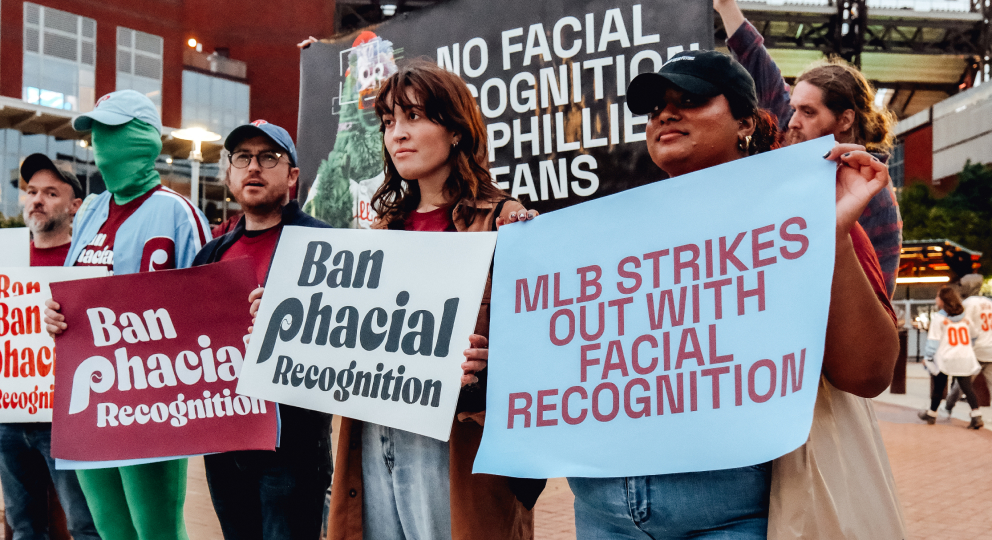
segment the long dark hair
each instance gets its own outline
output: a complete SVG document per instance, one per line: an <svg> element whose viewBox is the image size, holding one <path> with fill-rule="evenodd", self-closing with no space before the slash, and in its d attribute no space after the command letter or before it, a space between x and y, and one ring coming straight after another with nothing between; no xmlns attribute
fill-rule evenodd
<svg viewBox="0 0 992 540"><path fill-rule="evenodd" d="M953 287L945 286L939 290L938 296L941 300L944 306L944 311L951 316L955 316L964 312L964 309L961 298L958 293Z"/></svg>
<svg viewBox="0 0 992 540"><path fill-rule="evenodd" d="M488 170L487 129L476 103L464 81L459 77L429 62L416 60L406 64L384 82L374 102L375 111L381 122L380 131L385 132L384 116L392 113L397 105L405 111L415 107L422 109L426 118L456 134L457 144L452 147L449 158L451 173L445 183L445 192L453 201L498 201L509 197L494 185ZM385 180L372 198L371 204L379 218L389 223L391 228L400 228L408 215L416 209L420 201L420 190L417 182L402 178L383 143L383 152ZM411 101L407 91L411 91L415 101Z"/></svg>

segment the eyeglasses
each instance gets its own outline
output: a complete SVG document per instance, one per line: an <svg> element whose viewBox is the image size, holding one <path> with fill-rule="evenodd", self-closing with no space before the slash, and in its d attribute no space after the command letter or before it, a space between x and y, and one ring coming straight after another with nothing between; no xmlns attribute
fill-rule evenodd
<svg viewBox="0 0 992 540"><path fill-rule="evenodd" d="M278 164L283 154L279 152L268 151L257 154L252 154L245 152L240 152L236 153L231 156L231 165L239 169L249 168L252 158L256 158L260 167L264 169L272 169Z"/></svg>

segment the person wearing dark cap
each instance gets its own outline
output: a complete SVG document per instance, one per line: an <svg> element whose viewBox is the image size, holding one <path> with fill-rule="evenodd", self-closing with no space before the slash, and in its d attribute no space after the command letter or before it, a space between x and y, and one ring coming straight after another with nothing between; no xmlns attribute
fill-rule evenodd
<svg viewBox="0 0 992 540"><path fill-rule="evenodd" d="M80 183L74 172L67 165L57 164L44 154L36 153L25 158L20 169L22 190L26 193L23 215L24 220L31 232L30 260L31 266L63 266L68 255L71 241L72 221L81 204L84 194Z"/></svg>
<svg viewBox="0 0 992 540"><path fill-rule="evenodd" d="M767 463L734 469L622 478L568 478L575 499L575 520L578 539L627 538L707 538L762 539L767 538L772 466ZM724 54L711 51L693 51L676 54L658 72L638 75L627 88L627 105L633 113L650 115L646 130L646 143L654 163L672 178L746 157L769 147L766 130L774 130L774 123L764 123L757 105L753 81L743 67ZM899 350L894 318L890 305L875 293L885 290L876 258L856 220L871 197L886 185L889 176L885 167L857 145L838 145L824 158L839 162L837 177L837 247L823 367L825 379L838 388L863 396L875 396L886 388Z"/></svg>
<svg viewBox="0 0 992 540"><path fill-rule="evenodd" d="M54 485L58 500L65 514L67 532L78 540L96 540L100 539L74 470L57 470L51 452L51 422L0 424L0 485L3 491L5 516L16 540L43 540L56 535L50 530L49 485ZM21 188L25 193L24 219L31 232L30 266L63 266L69 252L73 217L82 203L83 191L77 177L67 165L55 163L44 154L36 153L25 158L20 168Z"/></svg>
<svg viewBox="0 0 992 540"><path fill-rule="evenodd" d="M278 405L281 423L280 446L274 451L238 451L204 456L205 468L211 497L225 540L316 540L320 534L325 493L330 483L331 469L329 438L331 415L285 405ZM295 145L285 129L261 119L233 130L224 142L230 156L225 182L244 212L234 229L207 244L195 257L194 266L247 256L254 265L257 283L265 283L273 254L284 226L329 227L324 223L302 212L297 201L290 197L299 175Z"/></svg>
<svg viewBox="0 0 992 540"><path fill-rule="evenodd" d="M93 110L75 118L72 126L78 131L91 131L95 162L103 177L107 191L85 200L74 221L72 243L65 266L104 266L116 275L190 267L195 255L210 237L209 226L202 212L186 198L162 185L154 164L162 149L162 126L155 105L144 95L131 89L109 93L98 100ZM76 471L100 535L105 540L188 540L183 511L186 491L187 459L166 457L155 461L144 460L120 466L116 463L89 463L90 469ZM46 302L45 321L47 331L54 335L63 332L69 323L59 311L61 305L50 299Z"/></svg>

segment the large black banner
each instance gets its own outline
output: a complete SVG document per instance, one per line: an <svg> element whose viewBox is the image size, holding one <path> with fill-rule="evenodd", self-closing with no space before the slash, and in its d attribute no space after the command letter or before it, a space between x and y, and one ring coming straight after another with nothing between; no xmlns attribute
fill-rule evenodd
<svg viewBox="0 0 992 540"><path fill-rule="evenodd" d="M426 58L462 76L476 97L488 126L490 169L495 181L530 208L546 212L634 187L664 176L647 155L644 130L648 117L632 115L625 105L625 87L638 72L657 71L670 56L682 50L713 48L713 11L709 1L665 0L642 2L627 0L550 1L546 0L454 0L410 14L404 14L379 26L325 43L317 43L302 52L299 150L301 173L300 197L307 211L335 226L368 226L373 216L367 202L382 180L382 138L372 105L377 88L405 59Z"/></svg>

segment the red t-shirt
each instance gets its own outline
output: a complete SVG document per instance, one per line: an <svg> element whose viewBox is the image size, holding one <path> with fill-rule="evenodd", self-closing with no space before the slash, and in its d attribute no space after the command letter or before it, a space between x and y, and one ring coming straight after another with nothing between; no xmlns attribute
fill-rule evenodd
<svg viewBox="0 0 992 540"><path fill-rule="evenodd" d="M449 231L455 231L456 229L451 218L451 207L447 206L426 212L412 212L405 221L404 226L405 230L410 231L441 232Z"/></svg>
<svg viewBox="0 0 992 540"><path fill-rule="evenodd" d="M162 186L157 186L138 198L123 205L119 205L111 198L107 220L101 227L95 237L91 239L75 261L73 266L106 266L112 273L113 269L113 250L116 233L125 221L156 191Z"/></svg>
<svg viewBox="0 0 992 540"><path fill-rule="evenodd" d="M245 230L243 235L221 255L221 261L231 260L242 257L248 257L252 260L259 286L264 284L268 271L282 228L281 224L274 227L259 231L253 231Z"/></svg>
<svg viewBox="0 0 992 540"><path fill-rule="evenodd" d="M855 252L859 262L879 300L895 324L897 320L893 308L889 299L883 275L876 254L868 237L861 225L856 222L850 233Z"/></svg>
<svg viewBox="0 0 992 540"><path fill-rule="evenodd" d="M36 267L47 266L63 266L65 261L69 254L71 242L66 243L52 248L37 248L32 240L30 247L30 266Z"/></svg>

